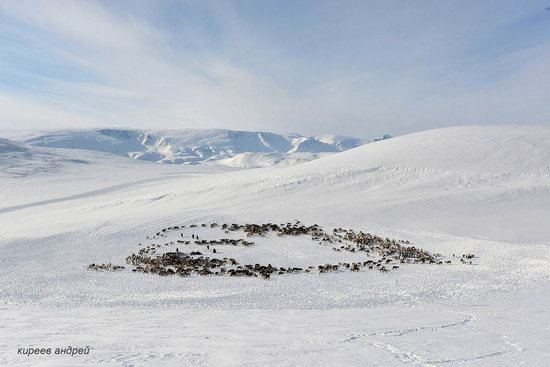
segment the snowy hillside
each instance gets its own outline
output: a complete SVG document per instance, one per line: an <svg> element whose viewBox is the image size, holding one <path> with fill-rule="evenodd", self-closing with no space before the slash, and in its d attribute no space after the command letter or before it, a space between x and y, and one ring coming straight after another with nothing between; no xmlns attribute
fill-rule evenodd
<svg viewBox="0 0 550 367"><path fill-rule="evenodd" d="M4 154L15 153L24 152L25 148L16 143L9 140L0 138L0 154Z"/></svg>
<svg viewBox="0 0 550 367"><path fill-rule="evenodd" d="M6 139L0 139L0 179L4 177L24 177L40 173L45 174L53 174L61 171L65 174L71 169L77 166L87 163L86 159L78 159L79 154L73 155L66 155L51 149L23 145Z"/></svg>
<svg viewBox="0 0 550 367"><path fill-rule="evenodd" d="M283 213L300 202L299 207L307 208L304 219L319 220L328 212L343 220L354 218L363 218L370 223L392 228L415 229L501 238L542 239L550 235L546 221L546 212L550 204L550 132L547 128L527 127L457 127L417 133L363 146L293 167L277 167L259 172L245 171L216 175L216 179L186 176L170 185L158 185L151 191L135 188L126 190L124 202L130 214L121 211L120 216L150 216L150 207L132 206L128 200L146 200L161 195L166 199L153 203L164 213L176 213L184 209L217 208L226 212L239 208L238 213L250 215L264 212L264 207L258 204L268 202L271 213ZM285 166L276 154L267 153L258 155L239 154L222 162L229 167L264 167L272 165ZM120 199L101 197L107 209L111 200L121 205ZM150 165L140 165L141 169L151 170ZM120 169L133 171L130 164ZM97 167L90 165L90 176ZM95 218L87 216L83 220Z"/></svg>
<svg viewBox="0 0 550 367"><path fill-rule="evenodd" d="M271 150L290 148L283 152L237 153L224 163L229 166L262 166L261 170L235 170L213 165L161 165L106 153L20 145L32 136L2 142L4 163L15 157L40 162L44 153L63 159L73 156L87 163L58 165L53 174L0 176L0 298L6 325L0 335L10 342L0 343L0 365L34 365L38 358L15 355L14 347L66 344L91 345L91 354L77 360L82 364L165 365L239 365L244 359L252 365L364 365L365 360L381 366L419 365L424 366L544 366L550 314L547 310L550 276L550 229L547 220L550 203L550 127L470 126L426 131L364 145L337 154L295 152L293 156L317 154L318 159L289 167L279 158L294 147L274 138L270 140ZM249 247L216 245L216 249L177 241L213 240L215 235L235 239L237 234L206 223L296 223L296 219L332 230L339 228L362 230L384 238L408 240L411 245L441 255L442 264L399 263L387 273L366 268L325 273L316 271L274 275L269 279L215 275L165 276L133 272L125 261L129 253L154 246L156 251L201 252L200 256L243 259L246 264L271 264L287 267L374 259L378 254L341 251L332 243L270 233L244 238L255 243ZM128 266L119 272L86 270L89 264L102 262ZM49 355L43 365L62 365L77 361ZM109 148L125 153L134 146L111 144L112 137L105 137ZM461 261L464 254L475 254L471 263ZM329 138L318 138L318 143L333 146ZM240 146L254 146L248 139L240 138ZM163 228L186 225L164 234ZM192 141L222 138L198 136Z"/></svg>
<svg viewBox="0 0 550 367"><path fill-rule="evenodd" d="M289 162L304 161L306 156L293 157L293 153L316 153L337 152L353 148L368 142L367 140L331 135L324 135L317 138L291 134L282 135L264 132L251 132L216 129L156 130L108 129L88 130L28 131L13 132L3 131L0 135L21 143L35 146L87 150L111 153L137 159L164 163L191 164L205 162L223 165L226 160L242 153L276 154L281 159L288 158ZM257 167L255 162L251 165L241 168Z"/></svg>
<svg viewBox="0 0 550 367"><path fill-rule="evenodd" d="M221 159L214 162L216 165L237 168L262 168L276 166L290 166L307 162L326 156L330 155L330 153L296 153L240 153L231 158Z"/></svg>

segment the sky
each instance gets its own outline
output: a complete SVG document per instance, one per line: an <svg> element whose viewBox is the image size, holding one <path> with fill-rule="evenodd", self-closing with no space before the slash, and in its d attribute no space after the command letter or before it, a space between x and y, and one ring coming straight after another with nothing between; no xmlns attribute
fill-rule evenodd
<svg viewBox="0 0 550 367"><path fill-rule="evenodd" d="M550 124L550 9L550 0L379 0L344 1L261 0L217 1L135 0L97 1L75 0L0 0L0 129L114 127L151 128L221 128L311 134L331 133L362 137L369 137L387 133L397 135L438 127L479 124Z"/></svg>

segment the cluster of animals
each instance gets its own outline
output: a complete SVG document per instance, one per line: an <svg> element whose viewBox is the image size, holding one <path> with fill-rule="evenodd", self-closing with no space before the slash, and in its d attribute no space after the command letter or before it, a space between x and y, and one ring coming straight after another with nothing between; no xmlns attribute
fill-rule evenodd
<svg viewBox="0 0 550 367"><path fill-rule="evenodd" d="M340 262L337 264L327 264L318 266L319 273L324 273L337 271L340 269L346 269L353 272L358 272L361 268L368 267L369 271L375 268L381 272L388 272L390 267L394 270L398 270L400 266L391 264L393 260L384 258L376 261L373 260L369 260L361 262L355 262L351 263L345 262Z"/></svg>
<svg viewBox="0 0 550 367"><path fill-rule="evenodd" d="M223 238L219 240L200 240L194 241L195 244L208 246L208 249L210 246L221 245L225 245L240 246L238 245L246 246L250 246L254 245L254 242L247 241L243 239L231 239ZM188 241L179 241L179 240L176 242L180 243L184 243L188 244Z"/></svg>
<svg viewBox="0 0 550 367"><path fill-rule="evenodd" d="M126 263L134 266L133 272L156 274L162 276L177 275L186 277L194 274L202 276L230 276L261 277L268 280L272 275L280 275L296 273L309 273L316 271L321 274L343 270L357 272L364 268L375 269L383 273L401 268L398 264L442 264L441 256L413 246L407 241L385 238L351 229L335 228L329 234L316 224L307 226L298 221L283 224L270 223L260 224L232 224L204 223L163 228L151 236L147 236L148 240L164 238L171 232L200 227L219 228L226 233L241 231L246 233L247 237L264 236L271 232L280 237L306 235L321 245L331 246L334 251L344 251L365 254L372 259L355 262L340 262L336 264L324 264L305 268L295 267L279 267L271 265L252 264L242 265L234 258L211 258L198 251L182 252L177 248L173 251L155 254L163 245L151 244L141 248L137 254L132 254L126 258ZM164 243L164 246L177 245L197 245L204 246L214 254L218 253L214 246L226 245L251 247L255 243L242 239L223 238L215 240L200 239L193 232L191 240L177 240ZM88 270L120 270L125 268L108 264L90 264ZM473 254L466 254L460 259L463 264L472 264ZM452 261L445 261L447 265Z"/></svg>
<svg viewBox="0 0 550 367"><path fill-rule="evenodd" d="M97 264L93 263L88 266L88 270L96 270L96 271L100 270L104 270L117 271L125 269L125 267L124 266L112 265L111 263L103 264L105 263L99 264Z"/></svg>
<svg viewBox="0 0 550 367"><path fill-rule="evenodd" d="M473 254L463 254L461 258L460 257L460 261L462 264L466 264L473 265L473 260L475 257L475 255ZM455 253L454 255L453 253L453 257L456 257Z"/></svg>
<svg viewBox="0 0 550 367"><path fill-rule="evenodd" d="M201 252L193 252L186 254L179 252L167 252L161 255L153 257L133 254L126 258L127 264L136 266L132 271L136 272L157 274L161 276L174 275L189 276L193 273L200 275L217 275L227 273L227 266L234 266L238 265L237 261L233 258L213 259L201 256Z"/></svg>

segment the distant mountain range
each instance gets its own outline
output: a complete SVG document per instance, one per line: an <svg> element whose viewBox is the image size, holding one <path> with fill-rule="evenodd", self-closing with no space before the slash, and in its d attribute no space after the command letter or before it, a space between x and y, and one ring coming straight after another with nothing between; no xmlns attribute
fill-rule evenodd
<svg viewBox="0 0 550 367"><path fill-rule="evenodd" d="M187 164L210 163L242 168L261 167L282 164L293 164L314 159L326 154L344 151L370 142L391 138L387 135L370 140L335 135L305 136L297 134L279 134L264 132L237 131L220 129L149 130L123 129L81 129L79 130L40 130L18 131L1 131L0 136L24 145L54 148L89 150L114 154L137 159L162 163Z"/></svg>

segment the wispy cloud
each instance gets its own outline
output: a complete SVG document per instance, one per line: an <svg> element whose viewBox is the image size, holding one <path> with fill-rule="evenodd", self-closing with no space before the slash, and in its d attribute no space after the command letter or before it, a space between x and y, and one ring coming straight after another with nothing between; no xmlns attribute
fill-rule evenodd
<svg viewBox="0 0 550 367"><path fill-rule="evenodd" d="M0 2L0 127L11 128L72 126L197 127L220 127L257 130L294 131L309 133L332 132L367 136L385 132L398 133L454 124L491 123L550 123L550 109L547 105L550 49L550 14L545 14L543 2L488 1L483 3L458 1L427 1L423 6L397 1L347 2L340 4L329 2L190 2L184 1L132 2L8 0Z"/></svg>

